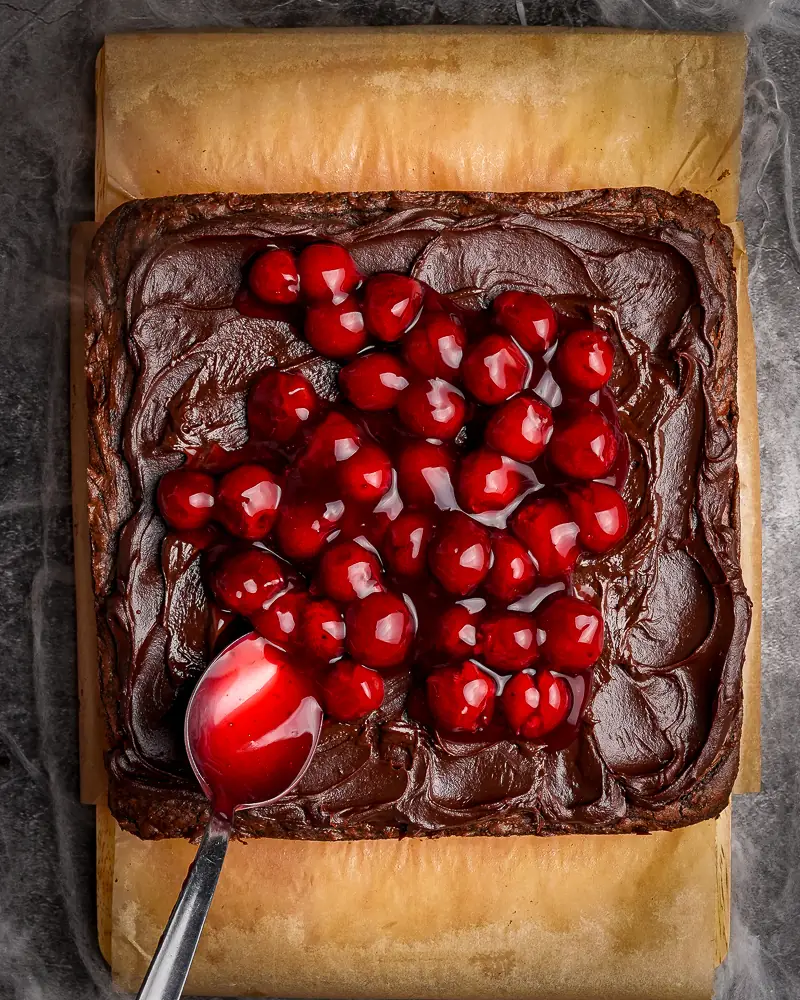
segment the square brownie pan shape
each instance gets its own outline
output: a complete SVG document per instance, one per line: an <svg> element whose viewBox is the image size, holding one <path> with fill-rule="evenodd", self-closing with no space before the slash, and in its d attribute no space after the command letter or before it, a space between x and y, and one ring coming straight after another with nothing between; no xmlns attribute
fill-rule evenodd
<svg viewBox="0 0 800 1000"><path fill-rule="evenodd" d="M244 261L265 238L283 236L332 238L350 247L363 271L407 269L444 293L465 293L484 304L501 288L532 284L557 302L562 295L606 315L625 363L611 382L634 459L625 492L634 522L622 549L580 564L575 583L598 596L608 625L605 650L595 670L595 691L577 741L558 752L506 741L454 753L394 709L360 727L331 726L301 787L281 804L240 817L239 832L246 835L332 839L412 835L646 831L682 826L720 813L736 774L741 716L741 670L750 610L740 572L736 461L736 318L731 237L712 204L699 196L635 189L548 195L414 194L177 197L125 204L107 220L96 238L87 271L87 364L90 429L90 521L103 695L109 727L110 803L121 824L145 837L196 836L208 808L188 774L179 741L187 690L207 660L204 596L196 558L183 546L163 545L165 530L152 505L156 481L175 461L175 453L212 439L232 449L245 441L244 396L254 378L272 364L305 357L309 351L285 324L248 320L232 308ZM331 391L333 371L329 364L312 362L300 367L323 391Z"/></svg>

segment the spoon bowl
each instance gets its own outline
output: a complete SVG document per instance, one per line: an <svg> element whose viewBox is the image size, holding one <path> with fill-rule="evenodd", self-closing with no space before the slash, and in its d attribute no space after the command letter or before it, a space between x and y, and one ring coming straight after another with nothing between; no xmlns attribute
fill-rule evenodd
<svg viewBox="0 0 800 1000"><path fill-rule="evenodd" d="M301 778L315 751L321 729L323 713L308 675L296 669L281 651L254 632L234 641L213 661L196 686L187 709L184 734L187 753L193 770L214 811L229 819L236 810L266 805L290 791Z"/></svg>

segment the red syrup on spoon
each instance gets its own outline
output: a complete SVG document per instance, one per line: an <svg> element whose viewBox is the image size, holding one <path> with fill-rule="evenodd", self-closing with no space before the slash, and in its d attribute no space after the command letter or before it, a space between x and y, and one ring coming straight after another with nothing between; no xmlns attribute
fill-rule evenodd
<svg viewBox="0 0 800 1000"><path fill-rule="evenodd" d="M254 631L236 640L215 659L196 687L186 712L185 742L191 765L215 812L230 820L235 810L265 804L283 795L296 785L308 765L315 749L322 723L322 710L309 677L290 664L285 655Z"/></svg>
<svg viewBox="0 0 800 1000"><path fill-rule="evenodd" d="M137 996L145 1000L176 1000L181 994L217 884L231 834L235 811L265 805L288 793L300 779L314 755L324 714L309 676L266 640L253 631L235 641L219 654L200 679L189 702L184 731L187 754L193 770L211 805L211 817L195 858Z"/></svg>

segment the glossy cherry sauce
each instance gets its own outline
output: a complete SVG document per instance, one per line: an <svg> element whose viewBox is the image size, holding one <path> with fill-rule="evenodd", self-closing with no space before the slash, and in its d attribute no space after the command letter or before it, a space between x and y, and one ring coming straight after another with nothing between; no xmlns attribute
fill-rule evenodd
<svg viewBox="0 0 800 1000"><path fill-rule="evenodd" d="M196 769L216 812L229 818L237 807L270 801L288 791L301 777L314 751L322 721L322 709L309 678L289 662L282 652L254 632L237 639L221 653L203 676L194 693L186 716L186 741Z"/></svg>

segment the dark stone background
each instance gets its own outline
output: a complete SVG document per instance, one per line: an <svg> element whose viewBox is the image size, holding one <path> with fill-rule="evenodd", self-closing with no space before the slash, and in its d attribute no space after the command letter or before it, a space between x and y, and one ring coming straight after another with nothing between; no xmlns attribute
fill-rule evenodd
<svg viewBox="0 0 800 1000"><path fill-rule="evenodd" d="M751 39L741 207L751 260L750 287L757 337L764 522L764 790L758 797L738 797L734 810L732 951L718 977L718 998L742 1000L800 997L800 775L795 734L800 716L797 669L800 644L795 586L800 568L800 486L799 411L800 247L792 170L800 113L800 0L591 0L530 2L311 0L118 0L22 0L0 3L0 408L3 419L0 437L0 997L42 1000L110 995L107 972L95 945L93 812L77 804L77 743L68 436L68 237L70 224L92 218L93 62L106 32L195 27L439 23L609 25L670 29L747 30Z"/></svg>

